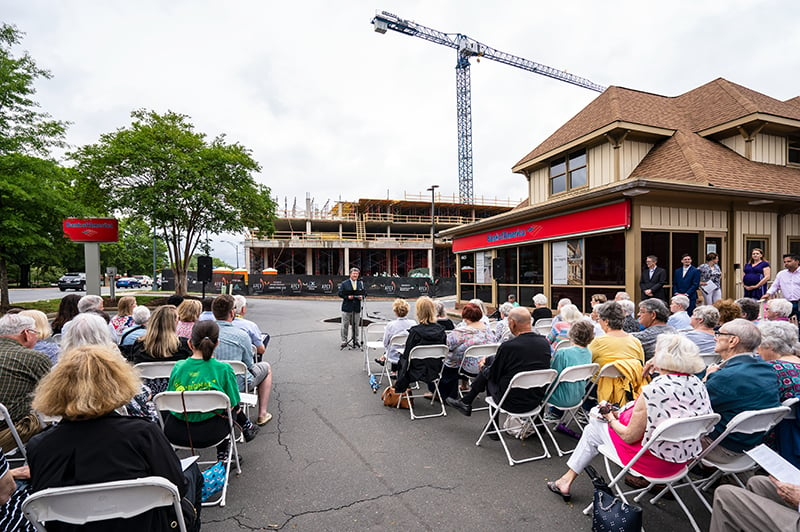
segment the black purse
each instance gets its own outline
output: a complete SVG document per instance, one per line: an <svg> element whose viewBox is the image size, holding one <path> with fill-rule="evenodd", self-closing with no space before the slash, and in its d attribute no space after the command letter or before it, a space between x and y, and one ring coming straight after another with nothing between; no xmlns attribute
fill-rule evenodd
<svg viewBox="0 0 800 532"><path fill-rule="evenodd" d="M614 495L604 478L597 473L593 467L589 466L584 469L594 486L592 517L592 532L640 532L642 528L642 509L637 506L627 504Z"/></svg>

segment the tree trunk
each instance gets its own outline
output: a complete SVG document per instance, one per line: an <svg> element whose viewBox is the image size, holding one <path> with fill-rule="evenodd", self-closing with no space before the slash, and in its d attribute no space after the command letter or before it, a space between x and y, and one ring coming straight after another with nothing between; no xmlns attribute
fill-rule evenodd
<svg viewBox="0 0 800 532"><path fill-rule="evenodd" d="M186 265L184 264L179 267L176 263L174 271L175 275L175 293L178 295L184 296L188 294L187 285L187 278Z"/></svg>
<svg viewBox="0 0 800 532"><path fill-rule="evenodd" d="M7 312L10 306L9 296L8 275L6 260L2 257L0 257L0 313L4 313Z"/></svg>

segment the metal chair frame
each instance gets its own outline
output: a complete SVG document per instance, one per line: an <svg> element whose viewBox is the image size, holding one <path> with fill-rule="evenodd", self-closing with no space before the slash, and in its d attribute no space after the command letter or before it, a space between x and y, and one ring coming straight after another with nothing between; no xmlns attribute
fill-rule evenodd
<svg viewBox="0 0 800 532"><path fill-rule="evenodd" d="M544 415L549 407L557 408L563 412L562 416L557 423L561 423L569 416L580 429L582 426L574 413L581 408L583 404L583 398L575 404L568 406L557 406L550 403L551 397L560 384L567 383L583 382L587 381L599 371L599 365L595 363L590 364L578 365L565 368L551 386L543 401L544 407L537 417L552 441L559 457L572 453L574 449L566 451L562 450L558 444L550 428L544 418Z"/></svg>
<svg viewBox="0 0 800 532"><path fill-rule="evenodd" d="M440 403L441 411L437 413L424 415L419 415L414 412L413 399L425 399L424 394L412 394L410 385L402 394L408 401L411 420L445 416L447 415L443 401L438 387L439 377L433 381L434 389L431 405L433 405L437 399ZM409 367L415 360L438 359L443 363L445 358L449 351L447 345L420 345L413 348L409 354ZM398 409L400 405L400 401L398 401ZM439 374L441 377L441 369Z"/></svg>

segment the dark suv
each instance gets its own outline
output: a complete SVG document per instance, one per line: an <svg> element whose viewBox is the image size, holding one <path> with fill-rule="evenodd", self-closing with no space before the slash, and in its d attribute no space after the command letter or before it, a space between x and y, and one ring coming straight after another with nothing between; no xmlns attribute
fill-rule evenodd
<svg viewBox="0 0 800 532"><path fill-rule="evenodd" d="M64 291L67 289L72 289L80 291L85 291L86 277L85 273L67 273L58 280L58 287L60 291Z"/></svg>

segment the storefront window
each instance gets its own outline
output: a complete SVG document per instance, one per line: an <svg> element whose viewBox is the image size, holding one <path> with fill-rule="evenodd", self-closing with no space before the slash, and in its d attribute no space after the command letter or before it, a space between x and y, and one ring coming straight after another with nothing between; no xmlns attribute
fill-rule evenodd
<svg viewBox="0 0 800 532"><path fill-rule="evenodd" d="M472 253L468 253L460 255L460 283L475 283L474 253Z"/></svg>
<svg viewBox="0 0 800 532"><path fill-rule="evenodd" d="M544 266L543 253L543 244L535 244L533 245L523 246L519 247L519 282L522 284L544 284L544 279L543 270Z"/></svg>
<svg viewBox="0 0 800 532"><path fill-rule="evenodd" d="M667 232L648 232L642 231L642 255L640 265L640 269L645 268L645 260L647 256L654 255L658 258L658 266L663 268L669 272L670 266L669 260L670 254L670 234Z"/></svg>
<svg viewBox="0 0 800 532"><path fill-rule="evenodd" d="M623 233L611 234L585 238L586 264L586 285L625 285L625 238Z"/></svg>
<svg viewBox="0 0 800 532"><path fill-rule="evenodd" d="M515 284L518 282L517 269L517 248L506 248L497 250L497 257L501 259L504 267L500 274L499 279L500 277L502 283Z"/></svg>

